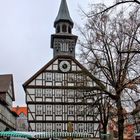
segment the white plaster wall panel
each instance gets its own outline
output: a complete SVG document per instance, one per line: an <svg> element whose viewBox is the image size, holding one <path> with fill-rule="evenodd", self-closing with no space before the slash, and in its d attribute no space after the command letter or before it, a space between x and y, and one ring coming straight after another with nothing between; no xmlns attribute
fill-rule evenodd
<svg viewBox="0 0 140 140"><path fill-rule="evenodd" d="M62 119L62 117L61 116L57 116L56 119L57 121L61 121Z"/></svg>
<svg viewBox="0 0 140 140"><path fill-rule="evenodd" d="M52 116L46 116L46 120L51 120L49 121L53 120Z"/></svg>
<svg viewBox="0 0 140 140"><path fill-rule="evenodd" d="M35 89L27 88L27 93L32 94L32 95L35 94Z"/></svg>
<svg viewBox="0 0 140 140"><path fill-rule="evenodd" d="M36 116L36 120L41 120L39 121L43 120L43 116Z"/></svg>
<svg viewBox="0 0 140 140"><path fill-rule="evenodd" d="M33 115L34 114L28 113L28 120L31 120L29 121L34 120Z"/></svg>
<svg viewBox="0 0 140 140"><path fill-rule="evenodd" d="M33 105L29 104L28 107L30 111L35 112L35 105Z"/></svg>
<svg viewBox="0 0 140 140"><path fill-rule="evenodd" d="M33 131L34 129L35 131L35 123L30 123L30 125Z"/></svg>
<svg viewBox="0 0 140 140"><path fill-rule="evenodd" d="M29 85L35 85L35 81L34 79L32 82L31 81Z"/></svg>

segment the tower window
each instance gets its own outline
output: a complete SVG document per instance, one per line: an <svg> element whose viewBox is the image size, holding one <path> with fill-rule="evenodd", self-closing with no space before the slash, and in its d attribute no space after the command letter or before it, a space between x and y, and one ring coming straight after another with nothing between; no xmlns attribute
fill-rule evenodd
<svg viewBox="0 0 140 140"><path fill-rule="evenodd" d="M69 44L65 42L61 44L60 48L62 52L68 52L69 50Z"/></svg>
<svg viewBox="0 0 140 140"><path fill-rule="evenodd" d="M56 29L56 33L59 33L60 31L60 26L58 25Z"/></svg>
<svg viewBox="0 0 140 140"><path fill-rule="evenodd" d="M62 26L62 32L67 32L67 27L64 23Z"/></svg>
<svg viewBox="0 0 140 140"><path fill-rule="evenodd" d="M71 27L69 25L68 32L71 33Z"/></svg>

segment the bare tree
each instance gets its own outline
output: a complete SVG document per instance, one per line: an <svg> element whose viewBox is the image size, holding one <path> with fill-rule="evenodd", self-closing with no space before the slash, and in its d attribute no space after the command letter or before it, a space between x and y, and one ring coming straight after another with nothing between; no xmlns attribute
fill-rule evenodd
<svg viewBox="0 0 140 140"><path fill-rule="evenodd" d="M103 134L107 134L107 131L108 123L111 118L111 116L115 115L115 112L112 112L112 111L114 108L112 104L111 99L107 96L103 95L99 96L101 97L99 101L98 100L99 104L98 109L99 107L99 112L101 120L100 119L102 127L102 132Z"/></svg>
<svg viewBox="0 0 140 140"><path fill-rule="evenodd" d="M99 129L101 134L107 134L108 123L110 119L111 120L116 114L116 111L113 110L117 110L116 109L114 105L114 103L109 96L102 94L98 93L100 92L95 91L91 93L90 92L88 96L86 93L83 97L83 102L88 98L89 100L89 95L91 100L92 98L92 104L88 106L85 109L84 107L83 113L82 111L83 117L88 111L88 113L90 112L94 112L94 118L98 119L100 122L98 129Z"/></svg>
<svg viewBox="0 0 140 140"><path fill-rule="evenodd" d="M84 62L87 66L91 72L93 72L95 82L97 83L100 88L100 91L109 96L113 100L114 100L116 104L118 121L118 126L119 140L123 140L124 120L123 110L124 110L122 102L124 96L128 94L132 97L140 92L139 86L140 82L140 36L140 8L136 7L130 10L126 17L121 10L117 15L111 14L113 13L108 14L107 12L101 12L107 7L98 4L93 8L91 8L95 10L90 11L94 16L88 15L90 14L85 14L87 20L85 24L82 28L79 27L80 34L81 34L79 43L81 46L82 50L81 56Z"/></svg>

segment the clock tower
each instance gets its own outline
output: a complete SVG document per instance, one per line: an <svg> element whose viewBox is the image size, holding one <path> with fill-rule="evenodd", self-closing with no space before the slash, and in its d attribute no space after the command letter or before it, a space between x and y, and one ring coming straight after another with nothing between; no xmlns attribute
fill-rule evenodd
<svg viewBox="0 0 140 140"><path fill-rule="evenodd" d="M51 35L51 47L53 50L53 59L51 60L37 72L28 80L23 84L24 89L26 93L26 100L28 111L28 117L27 117L29 125L29 131L42 132L52 132L50 133L59 132L62 134L69 131L69 123L73 127L71 128L73 132L84 133L90 133L94 137L99 137L99 131L100 115L97 106L93 107L94 100L90 95L96 94L96 100L98 99L97 92L98 87L94 80L94 76L81 64L75 59L75 48L77 40L77 36L73 35L72 32L73 26L74 24L70 16L66 0L61 0L60 8L57 16L54 22L55 34ZM64 136L62 138L66 139L68 137Z"/></svg>
<svg viewBox="0 0 140 140"><path fill-rule="evenodd" d="M58 55L63 55L75 57L75 45L76 47L77 36L76 36L72 34L72 29L74 24L70 16L66 1L67 0L62 0L61 3L59 11L57 16L54 22L55 32L56 33L51 36L51 48L53 48L53 51L54 57Z"/></svg>

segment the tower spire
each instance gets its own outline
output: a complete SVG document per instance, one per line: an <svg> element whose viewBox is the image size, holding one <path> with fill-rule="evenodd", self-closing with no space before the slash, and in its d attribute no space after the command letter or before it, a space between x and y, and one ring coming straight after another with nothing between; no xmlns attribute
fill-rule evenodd
<svg viewBox="0 0 140 140"><path fill-rule="evenodd" d="M61 21L63 22L64 21L69 22L73 27L73 22L70 16L67 4L66 0L61 0L61 2L58 14L54 22L54 27L56 27L56 24Z"/></svg>
<svg viewBox="0 0 140 140"><path fill-rule="evenodd" d="M54 22L55 32L55 34L52 34L51 37L51 48L53 48L53 50L54 56L58 56L59 54L59 56L66 55L70 56L75 57L75 48L77 40L78 37L72 34L72 32L73 24L74 24L70 16L66 0L61 0L61 2L58 14Z"/></svg>

